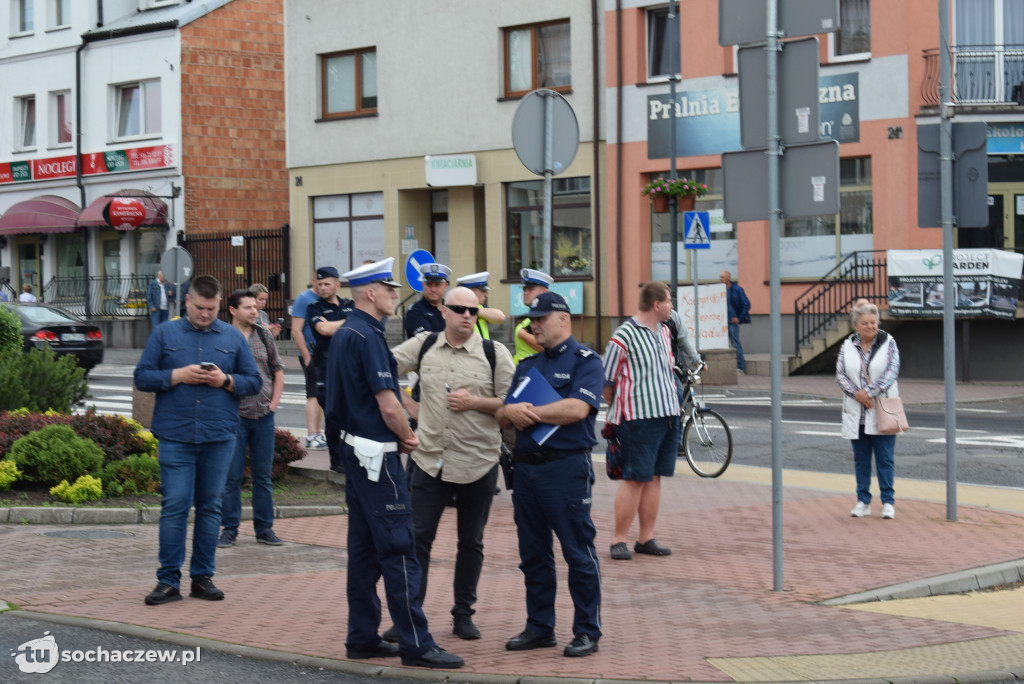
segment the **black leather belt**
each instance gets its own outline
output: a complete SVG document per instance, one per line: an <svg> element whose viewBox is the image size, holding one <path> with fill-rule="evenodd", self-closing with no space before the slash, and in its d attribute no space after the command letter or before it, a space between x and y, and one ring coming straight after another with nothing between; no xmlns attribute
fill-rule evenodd
<svg viewBox="0 0 1024 684"><path fill-rule="evenodd" d="M531 464L542 464L551 462L574 456L588 454L590 450L580 450L566 451L546 449L537 451L516 450L514 453L514 460L516 463Z"/></svg>

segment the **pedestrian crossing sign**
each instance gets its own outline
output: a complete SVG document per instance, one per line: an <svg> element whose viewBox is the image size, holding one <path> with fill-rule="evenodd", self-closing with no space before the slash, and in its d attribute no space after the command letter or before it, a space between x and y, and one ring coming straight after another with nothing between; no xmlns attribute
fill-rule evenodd
<svg viewBox="0 0 1024 684"><path fill-rule="evenodd" d="M700 212L688 211L683 213L684 221L684 248L689 249L710 249L710 240L709 231L710 223L709 212Z"/></svg>

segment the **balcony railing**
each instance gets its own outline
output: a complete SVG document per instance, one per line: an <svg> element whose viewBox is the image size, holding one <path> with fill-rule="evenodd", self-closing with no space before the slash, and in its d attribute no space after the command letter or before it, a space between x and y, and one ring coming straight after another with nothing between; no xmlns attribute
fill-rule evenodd
<svg viewBox="0 0 1024 684"><path fill-rule="evenodd" d="M954 104L966 105L977 104L1011 104L1024 105L1024 45L1005 45L1001 46L957 46L952 49L952 95ZM924 50L925 70L921 93L926 106L939 106L939 49Z"/></svg>
<svg viewBox="0 0 1024 684"><path fill-rule="evenodd" d="M127 275L123 276L71 277L61 278L56 276L44 285L41 301L58 306L78 316L92 318L123 318L144 317L150 315L146 299L148 283L152 278L148 276Z"/></svg>

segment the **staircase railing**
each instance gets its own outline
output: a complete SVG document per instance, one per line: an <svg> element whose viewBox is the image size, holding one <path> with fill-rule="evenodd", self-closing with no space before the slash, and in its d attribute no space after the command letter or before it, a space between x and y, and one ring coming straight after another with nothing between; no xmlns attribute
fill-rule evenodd
<svg viewBox="0 0 1024 684"><path fill-rule="evenodd" d="M798 297L795 301L795 350L798 355L801 347L810 346L812 339L824 335L826 329L834 326L839 318L847 315L853 303L860 298L865 298L877 305L888 303L888 286L886 250L865 250L853 252L845 257L838 265Z"/></svg>
<svg viewBox="0 0 1024 684"><path fill-rule="evenodd" d="M78 316L94 318L130 318L145 317L150 314L146 298L147 287L152 276L123 275L119 276L67 277L54 277L44 285L41 301L58 306ZM90 306L85 307L87 298Z"/></svg>

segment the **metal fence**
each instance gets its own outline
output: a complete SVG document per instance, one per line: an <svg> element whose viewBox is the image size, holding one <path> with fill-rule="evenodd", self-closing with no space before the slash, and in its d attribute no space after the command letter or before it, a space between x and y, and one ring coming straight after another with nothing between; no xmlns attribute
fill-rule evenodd
<svg viewBox="0 0 1024 684"><path fill-rule="evenodd" d="M952 48L953 101L958 104L1024 104L1024 45L963 45ZM921 93L926 105L935 106L939 104L938 92L939 80L939 48L924 50L925 70Z"/></svg>
<svg viewBox="0 0 1024 684"><path fill-rule="evenodd" d="M149 313L146 297L148 284L152 278L148 276L123 275L119 276L70 277L66 278L54 277L44 284L41 298L42 302L58 306L80 317L97 318L123 318L146 317Z"/></svg>

